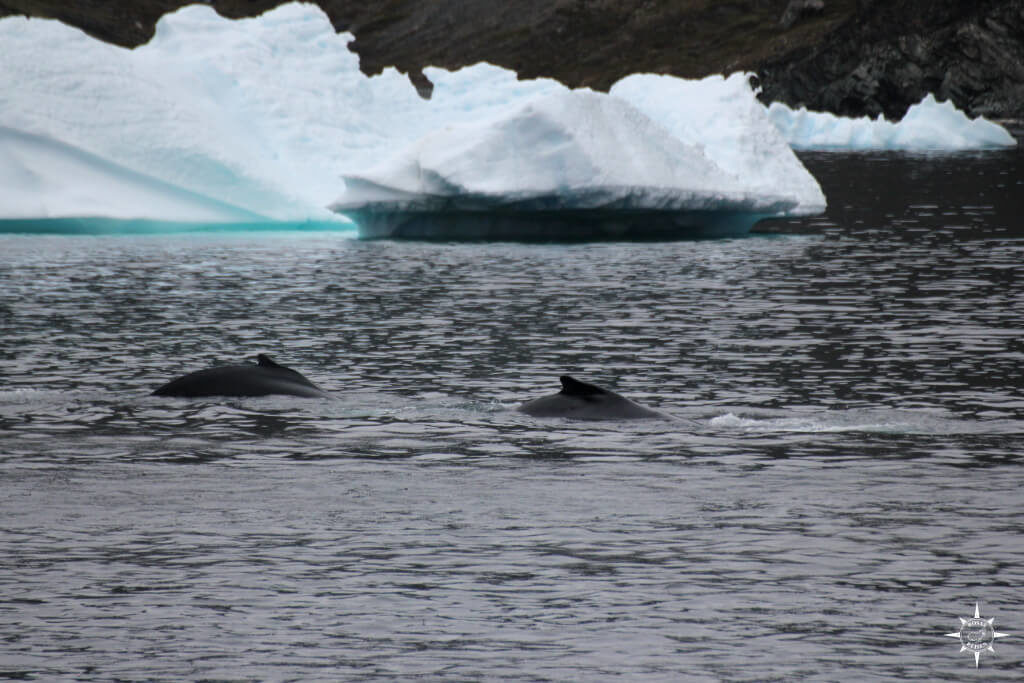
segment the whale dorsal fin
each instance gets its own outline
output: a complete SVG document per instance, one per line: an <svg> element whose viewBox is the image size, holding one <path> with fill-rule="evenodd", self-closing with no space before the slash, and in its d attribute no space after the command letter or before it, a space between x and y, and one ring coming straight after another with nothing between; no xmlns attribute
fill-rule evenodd
<svg viewBox="0 0 1024 683"><path fill-rule="evenodd" d="M266 354L258 354L257 359L258 365L261 367L283 369L287 369L277 363L273 360Z"/></svg>
<svg viewBox="0 0 1024 683"><path fill-rule="evenodd" d="M562 386L561 394L571 396L582 396L606 394L607 391L594 385L578 381L568 375L564 375L559 378Z"/></svg>

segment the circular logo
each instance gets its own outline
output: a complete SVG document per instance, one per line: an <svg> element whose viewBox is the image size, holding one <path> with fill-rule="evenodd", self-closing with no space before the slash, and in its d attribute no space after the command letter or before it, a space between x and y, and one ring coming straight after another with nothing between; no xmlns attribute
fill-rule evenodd
<svg viewBox="0 0 1024 683"><path fill-rule="evenodd" d="M959 639L961 646L961 652L969 651L974 654L976 668L980 665L980 656L983 651L995 652L993 644L996 639L1008 636L1009 634L997 632L994 627L994 618L982 618L980 614L980 605L976 603L974 617L960 617L961 627L959 631L945 634L946 636Z"/></svg>
<svg viewBox="0 0 1024 683"><path fill-rule="evenodd" d="M992 624L987 619L977 618L969 618L963 623L959 633L962 646L967 649L976 652L980 652L990 647L995 638L995 631Z"/></svg>

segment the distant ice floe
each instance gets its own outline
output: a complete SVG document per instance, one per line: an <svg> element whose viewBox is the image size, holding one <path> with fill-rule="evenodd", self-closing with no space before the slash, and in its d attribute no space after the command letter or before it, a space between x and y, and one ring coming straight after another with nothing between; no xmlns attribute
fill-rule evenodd
<svg viewBox="0 0 1024 683"><path fill-rule="evenodd" d="M358 70L358 57L348 50L349 34L336 34L324 13L314 5L292 3L250 19L228 20L207 6L191 5L161 18L151 42L131 51L95 40L56 21L10 16L0 22L0 220L105 217L129 220L224 222L342 220L326 207L339 200L348 208L359 195L369 202L395 201L407 208L441 206L446 209L545 208L566 218L575 211L616 211L606 227L621 231L639 213L676 214L687 225L696 210L709 225L746 225L762 215L818 213L826 206L820 188L774 129L743 74L692 82L665 76L636 75L617 83L610 95L570 90L550 79L519 81L514 72L483 63L456 71L425 69L435 86L431 101L421 99L405 77L392 69L369 79Z"/></svg>
<svg viewBox="0 0 1024 683"><path fill-rule="evenodd" d="M939 102L930 93L919 104L911 106L902 120L891 123L880 116L876 119L839 117L829 113L809 111L802 107L795 111L783 103L772 103L768 108L768 115L790 145L796 149L834 151L859 150L940 151L974 150L1016 146L1017 142L1005 128L982 117L971 119L950 102Z"/></svg>

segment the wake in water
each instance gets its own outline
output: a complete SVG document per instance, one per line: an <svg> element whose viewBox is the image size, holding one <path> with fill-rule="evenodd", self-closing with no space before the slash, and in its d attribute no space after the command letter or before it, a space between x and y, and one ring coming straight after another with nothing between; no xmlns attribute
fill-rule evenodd
<svg viewBox="0 0 1024 683"><path fill-rule="evenodd" d="M941 410L857 409L824 411L807 414L802 412L798 415L788 412L766 414L741 412L730 412L710 418L706 423L712 431L738 431L750 434L800 433L814 434L856 432L892 434L943 435L989 434L1014 433L1019 429L1019 424L1009 420L976 420L961 418Z"/></svg>

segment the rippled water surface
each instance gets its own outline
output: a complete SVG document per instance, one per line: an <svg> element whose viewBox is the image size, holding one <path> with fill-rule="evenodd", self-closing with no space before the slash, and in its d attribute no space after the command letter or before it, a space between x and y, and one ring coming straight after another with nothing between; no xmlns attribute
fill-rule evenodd
<svg viewBox="0 0 1024 683"><path fill-rule="evenodd" d="M0 235L0 677L34 680L273 680L448 679L599 680L621 676L657 680L1019 680L1024 672L1024 468L1024 302L1021 153L949 156L807 156L831 203L827 217L764 226L777 234L739 240L627 244L453 244L361 242L342 232L113 236ZM245 361L262 351L301 371L337 399L159 400L148 392L174 376L210 365ZM563 372L601 384L676 417L671 422L587 423L532 419L513 410L520 401L556 391ZM977 604L1006 636L981 655L981 670L952 637Z"/></svg>

